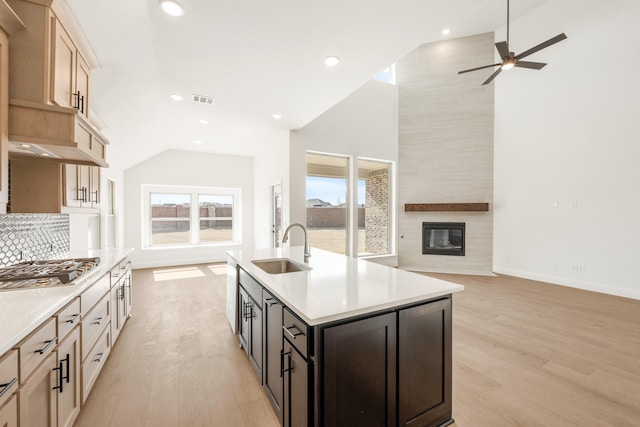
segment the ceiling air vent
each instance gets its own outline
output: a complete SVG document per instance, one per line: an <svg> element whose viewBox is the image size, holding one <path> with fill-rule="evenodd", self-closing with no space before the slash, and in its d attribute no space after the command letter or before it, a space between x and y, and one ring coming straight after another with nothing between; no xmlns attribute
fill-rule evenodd
<svg viewBox="0 0 640 427"><path fill-rule="evenodd" d="M213 105L215 99L212 97L194 94L192 96L193 101L200 104L209 105Z"/></svg>

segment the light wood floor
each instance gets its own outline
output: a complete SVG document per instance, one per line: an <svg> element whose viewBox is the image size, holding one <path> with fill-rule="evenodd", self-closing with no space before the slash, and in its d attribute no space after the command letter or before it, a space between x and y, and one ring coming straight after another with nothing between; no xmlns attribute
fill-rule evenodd
<svg viewBox="0 0 640 427"><path fill-rule="evenodd" d="M448 275L433 275L466 285L465 291L455 295L453 310L454 327L453 412L457 427L564 426L606 427L640 426L640 302L510 277L487 277ZM230 331L225 316L225 266L216 264L134 271L134 314L126 325L76 423L75 427L196 426L277 426L275 419L247 360Z"/></svg>

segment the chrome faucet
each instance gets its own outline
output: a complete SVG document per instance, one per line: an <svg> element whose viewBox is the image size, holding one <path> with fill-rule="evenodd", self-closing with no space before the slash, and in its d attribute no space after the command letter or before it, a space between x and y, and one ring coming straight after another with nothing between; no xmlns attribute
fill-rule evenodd
<svg viewBox="0 0 640 427"><path fill-rule="evenodd" d="M286 243L288 241L288 237L289 231L292 227L297 226L301 228L304 234L304 263L308 263L310 255L311 256L307 238L307 231L304 225L297 223L292 223L285 229L282 240L282 243Z"/></svg>

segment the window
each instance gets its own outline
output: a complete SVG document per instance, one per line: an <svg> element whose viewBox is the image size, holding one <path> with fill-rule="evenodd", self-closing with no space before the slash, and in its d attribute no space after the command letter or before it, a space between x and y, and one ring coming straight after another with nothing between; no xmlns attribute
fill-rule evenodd
<svg viewBox="0 0 640 427"><path fill-rule="evenodd" d="M392 254L393 207L392 180L393 173L392 162L361 158L355 159L343 156L307 152L307 175L306 179L307 225L311 245L333 252L355 256L368 256ZM352 169L358 172L350 175L350 165L353 161Z"/></svg>
<svg viewBox="0 0 640 427"><path fill-rule="evenodd" d="M390 66L379 72L373 77L373 79L380 82L389 84L394 85L396 84L396 64L394 63L390 65Z"/></svg>
<svg viewBox="0 0 640 427"><path fill-rule="evenodd" d="M143 247L164 247L210 245L225 243L236 243L240 242L239 217L239 211L240 189L168 186L143 186L144 205L146 210L144 217L148 219L143 238Z"/></svg>

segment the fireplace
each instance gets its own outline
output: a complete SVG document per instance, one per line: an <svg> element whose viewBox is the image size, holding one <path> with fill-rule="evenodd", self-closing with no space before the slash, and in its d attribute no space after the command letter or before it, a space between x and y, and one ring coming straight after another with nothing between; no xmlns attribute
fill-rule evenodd
<svg viewBox="0 0 640 427"><path fill-rule="evenodd" d="M446 255L465 256L465 223L427 222L423 222L422 243L422 254L429 254Z"/></svg>

